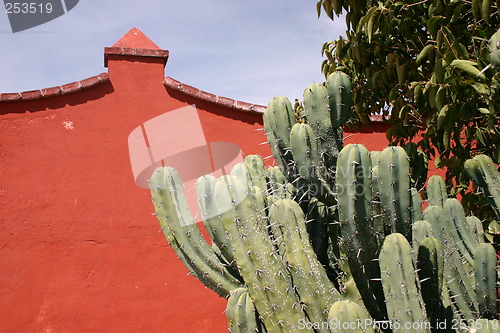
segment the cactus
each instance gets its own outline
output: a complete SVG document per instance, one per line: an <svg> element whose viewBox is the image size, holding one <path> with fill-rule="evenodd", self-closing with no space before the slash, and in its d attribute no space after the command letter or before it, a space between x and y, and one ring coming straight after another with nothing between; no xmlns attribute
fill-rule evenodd
<svg viewBox="0 0 500 333"><path fill-rule="evenodd" d="M258 316L253 302L245 288L238 288L235 290L231 291L226 308L226 315L228 322L228 328L231 333L248 333L263 332L264 330Z"/></svg>
<svg viewBox="0 0 500 333"><path fill-rule="evenodd" d="M490 61L491 65L495 67L500 67L500 27L497 32L491 37L489 41Z"/></svg>
<svg viewBox="0 0 500 333"><path fill-rule="evenodd" d="M388 147L381 152L379 158L378 185L380 192L380 200L383 208L385 233L402 233L406 238L411 239L411 215L410 170L408 158L403 148L399 147Z"/></svg>
<svg viewBox="0 0 500 333"><path fill-rule="evenodd" d="M411 142L403 146L408 156L411 167L411 172L412 186L417 189L423 188L425 183L427 179L428 167L428 162L427 158L425 154L422 150L417 149L417 144Z"/></svg>
<svg viewBox="0 0 500 333"><path fill-rule="evenodd" d="M330 115L331 122L333 127L338 128L342 127L349 119L351 115L351 107L352 103L351 94L351 84L350 79L344 72L333 72L327 79L327 92L329 97Z"/></svg>
<svg viewBox="0 0 500 333"><path fill-rule="evenodd" d="M378 255L378 244L376 235L371 222L372 214L371 160L368 152L363 145L349 145L345 146L339 155L337 166L337 195L340 226L341 224L342 241L347 257L350 269L367 309L374 318L386 318L383 293L380 284L380 271L376 259Z"/></svg>
<svg viewBox="0 0 500 333"><path fill-rule="evenodd" d="M307 124L297 123L292 128L290 135L290 143L292 150L292 155L294 159L297 172L299 176L299 182L297 186L307 188L308 197L316 196L318 193L320 185L317 175L317 170L320 166L320 159L316 137L312 129L312 127Z"/></svg>
<svg viewBox="0 0 500 333"><path fill-rule="evenodd" d="M465 168L471 178L483 191L494 210L498 218L500 218L500 176L491 158L485 155L478 155L471 159L467 160L464 165Z"/></svg>
<svg viewBox="0 0 500 333"><path fill-rule="evenodd" d="M473 232L468 228L462 206L456 199L447 199L442 209L437 206L432 206L427 209L424 218L432 223L437 238L443 243L446 260L444 272L448 287L452 295L454 295L453 301L460 316L464 316L468 320L472 320L477 312L477 302L473 287L473 250L478 245L474 238Z"/></svg>
<svg viewBox="0 0 500 333"><path fill-rule="evenodd" d="M330 205L334 205L334 187L337 157L343 146L343 126L348 120L351 113L350 108L351 102L350 79L343 73L337 72L330 75L325 84L312 84L304 90L304 106L300 120L310 126L310 128L302 126L292 129L297 121L290 102L283 97L277 97L272 99L263 116L265 130L276 161L290 182L298 187L298 201L309 200L311 196L303 195L314 187L314 192L321 200ZM311 187L299 180L301 176L306 177ZM295 144L295 150L292 146L292 140Z"/></svg>
<svg viewBox="0 0 500 333"><path fill-rule="evenodd" d="M368 324L373 321L366 309L356 303L349 300L344 300L342 301L338 301L333 304L329 311L328 318L328 322L332 333L356 333L360 332L367 333L375 333L374 326Z"/></svg>
<svg viewBox="0 0 500 333"><path fill-rule="evenodd" d="M403 235L398 233L394 233L386 237L379 257L382 276L382 283L387 305L388 316L390 320L402 324L399 328L395 327L394 332L430 332L426 326L417 327L407 326L407 323L423 323L427 321L427 316L423 299L419 289L418 280L412 261L411 250L411 246Z"/></svg>
<svg viewBox="0 0 500 333"><path fill-rule="evenodd" d="M276 161L284 174L288 176L290 169L290 164L292 160L291 156L290 139L290 131L292 127L296 122L295 114L290 101L286 98L282 96L278 96L273 98L269 104L263 116L264 122L264 127L268 140L270 146Z"/></svg>
<svg viewBox="0 0 500 333"><path fill-rule="evenodd" d="M234 249L239 248L235 253L235 260L246 285L258 311L264 317L263 321L269 332L289 331L294 329L298 321L305 318L303 311L297 305L299 301L293 289L292 282L286 270L285 264L281 259L268 234L267 228L262 209L259 205L257 193L259 189L245 186L238 177L225 177L218 182L215 187L215 193L217 197L233 206L230 211L233 216L222 220L223 227L229 235L230 240ZM240 204L231 204L238 201Z"/></svg>
<svg viewBox="0 0 500 333"><path fill-rule="evenodd" d="M324 84L309 85L304 94L304 110L296 115L289 101L283 97L273 98L264 115L265 130L278 166L266 168L261 157L250 155L232 169L230 175L217 178L209 175L200 177L196 190L204 226L211 241L210 245L202 235L189 210L180 179L174 168L158 168L151 178L150 186L157 217L169 244L193 275L228 301L226 312L230 332L349 332L351 328L326 327L320 323L346 323L357 320L389 321L400 324L393 331L438 332L440 323L445 323L449 332L453 320L471 322L477 327L493 323L485 320L496 318L496 258L492 246L485 244L481 221L474 217L466 217L459 200L448 198L443 180L434 176L429 179L426 190L429 206L422 215L422 202L419 191L426 174L425 160L412 148L389 147L380 152L370 153L363 145L348 145L343 148L342 127L350 116L350 84L345 74L333 73ZM473 179L483 190L493 205L499 206L499 177L492 163L479 156L466 165ZM363 331L376 332L377 327L365 326Z"/></svg>
<svg viewBox="0 0 500 333"><path fill-rule="evenodd" d="M416 188L411 188L410 190L411 202L411 209L410 207L411 215L411 219L412 223L422 220L423 216L422 207L422 200L420 194Z"/></svg>
<svg viewBox="0 0 500 333"><path fill-rule="evenodd" d="M453 321L453 315L448 297L443 297L448 292L444 283L444 252L442 244L438 239L431 237L427 237L422 240L418 248L418 253L416 263L421 289L422 297L424 301L427 313L429 317L432 329L436 331L444 322L446 327L451 328Z"/></svg>
<svg viewBox="0 0 500 333"><path fill-rule="evenodd" d="M463 319L471 322L480 318L494 319L496 315L496 257L491 245L482 244L481 222L475 217L466 217L457 199L445 199L443 207L431 206L426 209L423 220L413 221L422 216L418 192L411 188L405 156L390 148L379 154L390 166L384 168L383 182L391 184L384 195L389 197L404 193L406 200L384 200L389 205L381 233L376 231L376 212L373 208L372 176L382 163L372 169L372 157L362 145L346 145L337 158L336 207L328 207L314 197L307 202L308 222L299 204L291 199L294 189L277 167L265 169L261 159L251 155L231 170L231 175L218 178L203 175L197 182L197 194L205 228L212 241L212 247L205 242L189 211L180 180L174 169L167 167L157 169L151 179L151 191L158 218L167 238L178 255L195 277L224 297L228 297L227 315L231 332L294 332L304 323L324 322L340 316L339 311L347 306L343 299L358 303L362 310L355 315L376 320L391 320L403 323L430 321L433 332L439 323ZM395 232L395 225L407 225L411 221L409 237ZM328 332L321 328L306 325L309 332ZM415 331L427 332L429 327L424 326ZM328 254L319 260L318 252ZM406 239L412 239L413 249Z"/></svg>
<svg viewBox="0 0 500 333"><path fill-rule="evenodd" d="M497 318L497 287L496 289L497 276L496 272L497 260L495 250L491 244L482 243L476 248L474 254L474 265L475 279L478 296L477 298L478 302L479 311L482 319L483 318L492 320Z"/></svg>
<svg viewBox="0 0 500 333"><path fill-rule="evenodd" d="M484 232L483 227L481 222L478 217L472 216L467 216L466 219L467 223L474 234L476 239L478 243L480 243L484 242Z"/></svg>
<svg viewBox="0 0 500 333"><path fill-rule="evenodd" d="M325 271L317 259L311 246L305 225L303 212L298 204L291 200L286 199L277 201L271 207L269 215L270 223L273 224L285 223L282 225L283 231L283 238L285 246L283 255L289 269L291 278L294 282L296 287L296 291L300 299L300 305L311 322L321 322L327 320L327 311L336 299L340 298L340 295L328 278Z"/></svg>
<svg viewBox="0 0 500 333"><path fill-rule="evenodd" d="M150 181L151 194L160 225L165 236L176 253L193 275L222 297L227 297L231 291L242 285L242 281L230 271L226 265L220 261L219 256L204 240L189 210L180 179L175 169L168 167L156 169Z"/></svg>
<svg viewBox="0 0 500 333"><path fill-rule="evenodd" d="M447 198L447 194L445 182L444 182L443 178L437 175L434 175L429 178L427 186L427 192L428 202L429 206L438 206L443 207L444 203Z"/></svg>

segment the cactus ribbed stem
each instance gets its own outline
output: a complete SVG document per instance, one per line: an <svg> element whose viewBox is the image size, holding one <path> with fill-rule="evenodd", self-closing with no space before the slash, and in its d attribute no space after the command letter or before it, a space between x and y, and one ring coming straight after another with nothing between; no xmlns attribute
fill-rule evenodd
<svg viewBox="0 0 500 333"><path fill-rule="evenodd" d="M188 206L177 171L173 167L157 168L151 178L150 183L151 193L157 216L165 236L176 253L190 271L195 276L207 286L223 297L227 297L232 290L237 288L242 284L236 277L232 276L225 265L221 262L212 248L207 244L195 223Z"/></svg>
<svg viewBox="0 0 500 333"><path fill-rule="evenodd" d="M400 233L411 240L411 225L412 221L410 183L410 170L408 158L403 148L399 147L389 147L380 152L378 173L379 179L378 184L380 192L380 196L381 204L384 209L386 234L393 233Z"/></svg>
<svg viewBox="0 0 500 333"><path fill-rule="evenodd" d="M348 259L350 269L366 307L374 318L386 318L384 299L380 281L380 271L376 260L378 256L377 238L372 223L372 213L371 160L368 152L364 146L350 144L343 149L338 158L337 165L337 197L343 245Z"/></svg>
<svg viewBox="0 0 500 333"><path fill-rule="evenodd" d="M379 256L383 288L387 304L387 310L389 319L400 324L399 328L395 326L393 332L431 332L426 326L427 318L425 307L419 288L416 272L412 262L411 246L403 235L398 233L394 233L386 237ZM416 322L416 326L411 324Z"/></svg>

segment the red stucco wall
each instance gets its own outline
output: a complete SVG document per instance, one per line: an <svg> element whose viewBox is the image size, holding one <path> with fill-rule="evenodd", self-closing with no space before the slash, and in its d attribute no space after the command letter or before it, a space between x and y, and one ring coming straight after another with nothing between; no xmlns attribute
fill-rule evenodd
<svg viewBox="0 0 500 333"><path fill-rule="evenodd" d="M269 147L258 144L264 141L261 116L243 103L247 110L234 107L238 102L188 91L189 86L173 88L163 85L165 58L114 54L107 57L109 80L105 74L96 79L53 90L42 99L43 91L21 94L3 94L0 103L0 332L226 332L225 301L189 275L168 245L154 216L149 192L135 185L130 165L127 138L132 130L149 119L187 105L196 104L207 141L235 142L246 154L270 155ZM376 124L364 133L356 133L347 141L367 144L368 149L381 149L386 145L385 124Z"/></svg>

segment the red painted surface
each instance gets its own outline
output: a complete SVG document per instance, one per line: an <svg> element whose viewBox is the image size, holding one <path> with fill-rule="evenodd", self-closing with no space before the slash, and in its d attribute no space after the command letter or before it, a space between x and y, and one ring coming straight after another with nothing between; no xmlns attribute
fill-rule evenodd
<svg viewBox="0 0 500 333"><path fill-rule="evenodd" d="M261 118L262 107L209 94L164 76L164 67L168 54L135 29L114 45L124 52L107 52L108 73L60 87L31 92L0 95L0 332L226 332L225 301L193 278L168 246L155 218L149 192L135 185L130 165L127 138L133 129L148 120L169 111L188 105L196 104L207 141L221 141L237 143L246 154L270 155L269 147L258 144L265 141ZM381 149L386 146L385 133L386 125L379 123L349 138L348 142L364 143L370 149ZM134 47L142 50L135 55Z"/></svg>

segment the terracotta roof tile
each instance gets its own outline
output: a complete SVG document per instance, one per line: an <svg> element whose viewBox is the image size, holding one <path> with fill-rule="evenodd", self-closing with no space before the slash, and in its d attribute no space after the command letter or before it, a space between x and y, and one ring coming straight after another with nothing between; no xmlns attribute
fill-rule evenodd
<svg viewBox="0 0 500 333"><path fill-rule="evenodd" d="M0 102L11 102L25 100L33 100L68 94L95 86L101 83L109 81L108 73L101 73L101 74L82 80L70 83L60 86L53 87L36 90L17 93L0 93Z"/></svg>

